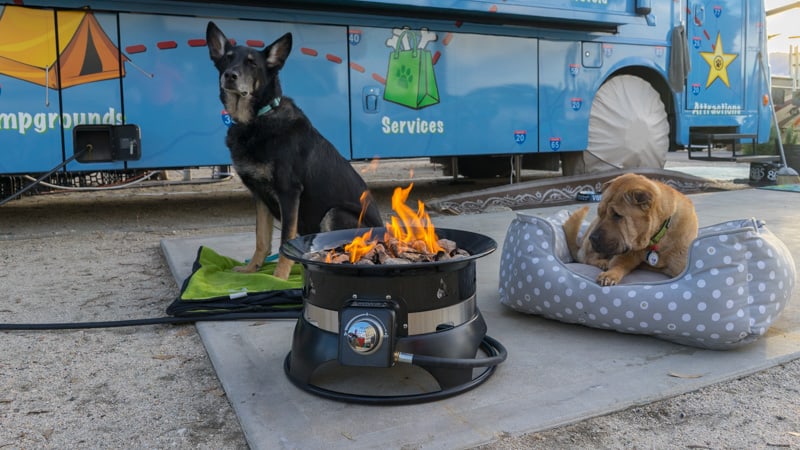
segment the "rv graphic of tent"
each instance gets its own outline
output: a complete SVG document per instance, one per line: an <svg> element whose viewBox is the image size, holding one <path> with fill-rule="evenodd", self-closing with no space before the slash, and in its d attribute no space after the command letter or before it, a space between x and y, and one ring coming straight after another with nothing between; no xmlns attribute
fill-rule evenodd
<svg viewBox="0 0 800 450"><path fill-rule="evenodd" d="M59 89L97 81L124 77L126 72L121 62L129 61L112 42L91 12L81 11L58 11L11 6L6 6L0 13L0 74L15 78L53 89ZM57 18L58 34L55 26Z"/></svg>

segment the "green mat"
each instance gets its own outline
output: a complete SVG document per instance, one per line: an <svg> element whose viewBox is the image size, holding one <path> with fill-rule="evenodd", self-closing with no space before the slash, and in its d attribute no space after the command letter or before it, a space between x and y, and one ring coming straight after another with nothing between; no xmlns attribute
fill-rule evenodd
<svg viewBox="0 0 800 450"><path fill-rule="evenodd" d="M800 192L800 184L781 184L779 185L773 185L758 187L761 189L792 192Z"/></svg>
<svg viewBox="0 0 800 450"><path fill-rule="evenodd" d="M244 263L217 253L212 249L201 246L193 266L192 274L184 281L179 297L167 308L167 315L180 316L218 314L233 312L250 312L301 311L302 304L303 268L298 264L293 265L290 277L286 280L274 277L273 273L276 263L267 261L257 273L241 273L233 271L233 267L245 265Z"/></svg>

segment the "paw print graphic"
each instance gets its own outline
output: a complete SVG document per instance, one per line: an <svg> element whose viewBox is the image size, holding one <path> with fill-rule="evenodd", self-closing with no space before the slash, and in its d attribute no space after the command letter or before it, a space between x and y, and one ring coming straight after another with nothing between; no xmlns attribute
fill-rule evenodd
<svg viewBox="0 0 800 450"><path fill-rule="evenodd" d="M417 110L439 103L439 94L433 67L434 63L431 51L426 49L427 45L436 40L436 33L431 32L424 28L417 31L406 28L394 28L392 32L392 36L386 40L386 46L390 49L388 65L384 82L383 100Z"/></svg>
<svg viewBox="0 0 800 450"><path fill-rule="evenodd" d="M414 81L414 77L412 72L410 68L405 65L401 65L403 66L398 67L395 73L398 83L404 88L408 88L413 85Z"/></svg>

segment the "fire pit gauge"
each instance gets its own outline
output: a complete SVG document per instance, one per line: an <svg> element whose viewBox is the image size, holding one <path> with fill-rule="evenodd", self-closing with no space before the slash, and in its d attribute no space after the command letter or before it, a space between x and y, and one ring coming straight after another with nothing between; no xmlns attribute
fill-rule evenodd
<svg viewBox="0 0 800 450"><path fill-rule="evenodd" d="M291 352L286 356L284 367L287 377L299 388L323 397L346 402L372 404L410 404L446 398L474 388L490 377L496 368L506 357L506 350L500 343L486 335L486 325L477 307L475 260L496 250L496 242L487 236L466 231L437 228L438 237L454 241L470 255L443 261L400 264L336 264L309 259L308 254L346 244L366 230L342 230L302 236L288 242L282 246L280 253L304 265L303 312L295 327ZM381 379L391 379L390 373L399 369L406 364L417 366L432 376L440 390L398 395L377 395L339 391L312 384L312 377L321 366L335 366L351 375L352 382L345 381L345 385L358 387L365 379L358 371L370 371ZM385 229L374 229L374 235L382 236ZM476 376L472 375L476 368L486 368ZM486 357L476 357L480 349Z"/></svg>

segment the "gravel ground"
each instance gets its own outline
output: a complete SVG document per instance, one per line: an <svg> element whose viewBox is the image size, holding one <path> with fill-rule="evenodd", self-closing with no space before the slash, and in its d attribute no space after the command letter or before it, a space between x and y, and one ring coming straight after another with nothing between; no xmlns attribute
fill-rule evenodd
<svg viewBox="0 0 800 450"><path fill-rule="evenodd" d="M247 447L240 427L193 325L161 325L153 326L66 331L0 331L0 448L172 448L231 449ZM0 208L0 293L0 323L27 323L111 320L163 316L165 308L179 294L159 247L160 239L253 231L252 201L236 179L210 184L159 185L114 191L41 195L15 200ZM484 449L619 448L769 449L800 448L800 361L795 361L757 374L651 404L644 405L556 429L520 436L502 436ZM412 196L425 199L483 187L485 183L453 185L442 179L426 179L420 169ZM378 202L386 202L392 185L408 176L399 172L372 183Z"/></svg>
<svg viewBox="0 0 800 450"><path fill-rule="evenodd" d="M193 325L153 326L70 331L18 331L2 333L0 353L0 448L246 448L240 427ZM0 211L0 279L4 300L0 306L0 322L27 323L111 320L163 316L167 304L179 294L158 244L162 238L249 230L252 219L242 212L252 207L245 192L182 194L182 189L163 194L163 190L137 189L118 193L62 194L30 197L7 204ZM227 182L229 190L238 188L234 182Z"/></svg>
<svg viewBox="0 0 800 450"><path fill-rule="evenodd" d="M551 449L800 449L800 361L796 360L752 375L657 402L598 417L555 429L519 436L499 436L498 442L479 447L480 450L519 449L542 450Z"/></svg>

